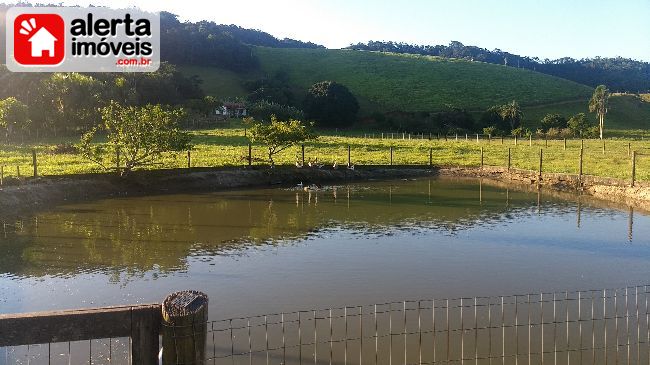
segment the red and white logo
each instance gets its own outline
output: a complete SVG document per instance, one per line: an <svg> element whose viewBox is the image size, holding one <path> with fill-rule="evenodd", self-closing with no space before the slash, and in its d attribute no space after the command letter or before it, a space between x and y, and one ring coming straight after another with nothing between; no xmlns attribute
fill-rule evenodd
<svg viewBox="0 0 650 365"><path fill-rule="evenodd" d="M14 19L14 57L17 63L24 65L58 65L64 60L65 54L65 23L62 17L56 14L21 14Z"/></svg>

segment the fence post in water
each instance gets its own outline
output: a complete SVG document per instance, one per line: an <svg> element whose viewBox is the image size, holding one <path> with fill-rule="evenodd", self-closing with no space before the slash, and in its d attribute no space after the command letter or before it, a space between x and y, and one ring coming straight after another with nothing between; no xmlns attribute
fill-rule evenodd
<svg viewBox="0 0 650 365"><path fill-rule="evenodd" d="M162 361L163 365L188 364L203 364L205 360L207 331L208 309L208 298L206 294L196 291L181 291L168 295L162 303L162 342L163 348Z"/></svg>
<svg viewBox="0 0 650 365"><path fill-rule="evenodd" d="M37 163L36 150L34 149L32 149L32 158L33 170L33 174L34 178L38 177L38 167Z"/></svg>
<svg viewBox="0 0 650 365"><path fill-rule="evenodd" d="M632 175L631 186L633 187L635 186L636 168L636 156L637 154L635 150L632 154Z"/></svg>
<svg viewBox="0 0 650 365"><path fill-rule="evenodd" d="M393 165L393 146L390 146L390 165Z"/></svg>
<svg viewBox="0 0 650 365"><path fill-rule="evenodd" d="M351 147L349 144L347 147L348 152L347 165L349 168L351 165Z"/></svg>
<svg viewBox="0 0 650 365"><path fill-rule="evenodd" d="M191 167L191 152L189 149L187 152L187 168L190 169Z"/></svg>
<svg viewBox="0 0 650 365"><path fill-rule="evenodd" d="M482 146L480 149L480 158L481 162L480 165L482 169L484 165L484 150Z"/></svg>
<svg viewBox="0 0 650 365"><path fill-rule="evenodd" d="M252 164L252 146L249 142L248 147L248 166L250 167Z"/></svg>
<svg viewBox="0 0 650 365"><path fill-rule="evenodd" d="M508 155L507 168L509 172L511 168L511 148L508 148Z"/></svg>
<svg viewBox="0 0 650 365"><path fill-rule="evenodd" d="M543 158L543 149L540 149L539 160L539 180L541 180L542 176Z"/></svg>

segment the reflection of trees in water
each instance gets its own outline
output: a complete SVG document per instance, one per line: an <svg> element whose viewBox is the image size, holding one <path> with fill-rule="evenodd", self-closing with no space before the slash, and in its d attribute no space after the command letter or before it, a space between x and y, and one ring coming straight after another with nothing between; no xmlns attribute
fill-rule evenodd
<svg viewBox="0 0 650 365"><path fill-rule="evenodd" d="M72 206L39 215L24 222L23 229L0 240L4 253L0 259L0 272L23 276L68 275L97 271L109 274L112 281L119 282L140 277L150 270L161 275L188 269L187 258L192 255L219 255L240 252L245 246L298 240L321 228L340 227L363 233L382 235L398 230L434 230L451 233L477 225L489 226L527 214L534 214L530 208L536 205L536 194L509 191L483 186L480 191L477 183L432 181L374 184L369 188L329 188L321 191L265 190L198 195L179 195L148 198L118 199Z"/></svg>

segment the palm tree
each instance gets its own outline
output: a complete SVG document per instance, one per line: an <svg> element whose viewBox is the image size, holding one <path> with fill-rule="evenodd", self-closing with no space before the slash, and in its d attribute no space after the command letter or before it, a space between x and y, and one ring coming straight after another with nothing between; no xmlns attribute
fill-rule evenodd
<svg viewBox="0 0 650 365"><path fill-rule="evenodd" d="M513 100L512 102L501 106L499 110L499 114L504 121L508 121L510 125L511 130L517 128L521 123L521 119L523 118L523 114L517 102Z"/></svg>
<svg viewBox="0 0 650 365"><path fill-rule="evenodd" d="M596 88L589 103L589 111L593 113L594 112L597 114L599 122L599 127L600 139L603 140L604 121L604 117L608 110L608 100L610 95L609 91L605 85L600 85L596 87Z"/></svg>

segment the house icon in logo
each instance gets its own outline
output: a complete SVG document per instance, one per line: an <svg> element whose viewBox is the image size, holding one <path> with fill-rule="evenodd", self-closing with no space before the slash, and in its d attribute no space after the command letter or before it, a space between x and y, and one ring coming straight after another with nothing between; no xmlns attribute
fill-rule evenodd
<svg viewBox="0 0 650 365"><path fill-rule="evenodd" d="M55 57L55 43L59 40L51 34L45 27L41 27L34 35L30 37L28 41L31 43L31 57L44 57L44 53L47 51L49 57Z"/></svg>
<svg viewBox="0 0 650 365"><path fill-rule="evenodd" d="M65 23L62 17L58 14L42 13L24 13L17 16L13 21L13 56L16 62L21 65L27 65L52 66L60 64L64 60L66 52L65 47L66 40Z"/></svg>

